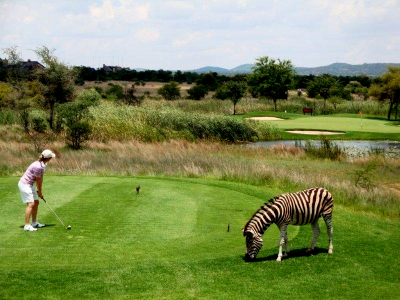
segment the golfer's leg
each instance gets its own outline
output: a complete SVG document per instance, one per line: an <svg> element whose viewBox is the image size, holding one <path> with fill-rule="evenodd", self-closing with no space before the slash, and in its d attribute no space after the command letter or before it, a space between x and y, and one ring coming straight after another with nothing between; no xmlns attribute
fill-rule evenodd
<svg viewBox="0 0 400 300"><path fill-rule="evenodd" d="M34 205L34 202L29 202L31 203L27 203L27 205L25 213L25 225L29 225L30 224L29 219L30 221L30 217L32 214L33 209Z"/></svg>
<svg viewBox="0 0 400 300"><path fill-rule="evenodd" d="M32 223L36 222L37 218L38 208L39 204L39 200L35 200L34 203L34 204L32 208Z"/></svg>

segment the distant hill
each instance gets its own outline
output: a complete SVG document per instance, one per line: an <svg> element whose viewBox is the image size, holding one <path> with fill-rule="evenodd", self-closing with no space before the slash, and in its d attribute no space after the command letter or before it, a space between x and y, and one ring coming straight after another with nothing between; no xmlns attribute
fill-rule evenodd
<svg viewBox="0 0 400 300"><path fill-rule="evenodd" d="M230 72L230 70L228 69L218 67L206 66L207 67L198 68L200 69L191 70L192 72L201 73L205 73L214 72L222 74L229 74Z"/></svg>
<svg viewBox="0 0 400 300"><path fill-rule="evenodd" d="M231 74L236 74L251 73L254 66L254 64L244 64L229 70Z"/></svg>
<svg viewBox="0 0 400 300"><path fill-rule="evenodd" d="M334 63L327 66L315 67L311 68L303 67L295 67L296 72L300 75L316 75L329 74L339 76L355 76L364 74L368 76L379 76L386 72L388 65L400 66L400 63L367 63L359 65L354 65L343 63ZM244 74L251 73L254 66L253 64L244 64L239 66L232 69L227 69L216 67L209 66L202 68L191 70L192 72L201 73L215 72L221 74L229 75L240 74Z"/></svg>
<svg viewBox="0 0 400 300"><path fill-rule="evenodd" d="M400 63L373 63L367 64L367 63L359 65L354 65L343 63L334 63L330 65L312 68L307 68L301 67L295 68L299 75L311 75L309 74L317 75L326 74L347 76L351 76L362 75L364 74L368 76L379 76L386 72L387 72L387 66L390 65L400 66Z"/></svg>

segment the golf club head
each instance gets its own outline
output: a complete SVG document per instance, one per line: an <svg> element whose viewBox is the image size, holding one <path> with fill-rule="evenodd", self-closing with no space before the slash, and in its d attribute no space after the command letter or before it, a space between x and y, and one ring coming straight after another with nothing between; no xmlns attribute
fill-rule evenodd
<svg viewBox="0 0 400 300"><path fill-rule="evenodd" d="M71 225L68 225L69 226L65 229L70 230L71 230Z"/></svg>

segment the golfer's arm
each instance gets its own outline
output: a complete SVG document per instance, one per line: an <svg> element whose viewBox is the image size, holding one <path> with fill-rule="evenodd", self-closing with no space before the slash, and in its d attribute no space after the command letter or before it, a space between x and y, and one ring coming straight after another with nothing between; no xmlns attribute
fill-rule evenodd
<svg viewBox="0 0 400 300"><path fill-rule="evenodd" d="M42 194L42 187L43 179L43 175L40 177L36 178L36 183L37 189L39 194Z"/></svg>

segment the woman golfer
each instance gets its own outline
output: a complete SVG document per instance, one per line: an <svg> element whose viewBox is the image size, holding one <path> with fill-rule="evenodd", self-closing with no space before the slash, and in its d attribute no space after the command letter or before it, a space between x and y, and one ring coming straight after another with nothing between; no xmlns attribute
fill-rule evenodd
<svg viewBox="0 0 400 300"><path fill-rule="evenodd" d="M27 205L25 213L25 222L24 231L37 231L36 228L40 228L46 226L37 222L37 218L38 208L39 202L38 197L43 198L42 190L43 178L44 173L46 168L46 164L56 155L50 150L46 149L42 153L38 160L34 162L29 166L24 174L21 178L18 184L22 199L23 203L26 203ZM29 223L31 215L32 217L32 224Z"/></svg>

